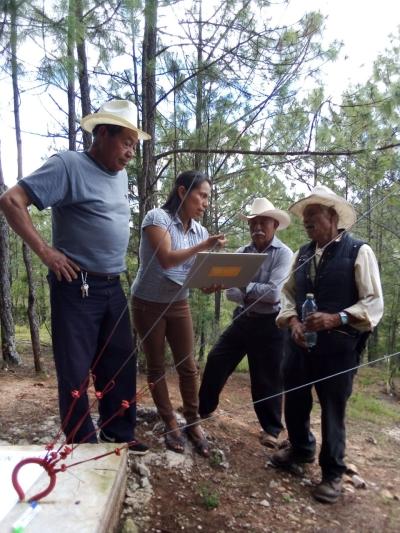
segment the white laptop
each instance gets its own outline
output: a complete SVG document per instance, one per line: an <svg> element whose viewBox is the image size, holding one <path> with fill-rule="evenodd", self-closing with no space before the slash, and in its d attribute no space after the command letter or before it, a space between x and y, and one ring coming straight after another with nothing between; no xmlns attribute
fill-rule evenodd
<svg viewBox="0 0 400 533"><path fill-rule="evenodd" d="M225 288L246 286L251 280L265 260L267 255L262 253L239 253L217 252L199 252L196 256L195 260L188 274L184 284L185 287L194 288L207 288L215 284L221 285Z"/></svg>

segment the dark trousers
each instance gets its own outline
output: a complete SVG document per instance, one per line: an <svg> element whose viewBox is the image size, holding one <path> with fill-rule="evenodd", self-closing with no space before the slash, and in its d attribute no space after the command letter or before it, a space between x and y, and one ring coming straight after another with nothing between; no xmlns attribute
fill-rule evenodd
<svg viewBox="0 0 400 533"><path fill-rule="evenodd" d="M251 392L255 411L261 426L267 433L277 436L283 428L281 421L282 409L282 388L281 366L283 354L283 334L277 327L275 323L276 314L251 316L242 315L235 319L232 323L222 334L218 341L209 354L205 368L199 393L199 413L203 415L213 412L217 407L219 400L219 396L227 380L241 360L247 353L251 383ZM276 394L277 396L268 400L263 399Z"/></svg>
<svg viewBox="0 0 400 533"><path fill-rule="evenodd" d="M129 313L125 296L118 279L108 280L88 275L89 297L82 298L80 277L72 282L58 281L52 272L49 276L54 360L57 372L60 414L64 432L68 442L97 442L94 426L88 410L94 399L89 399L84 386L78 401L70 408L74 401L72 391L81 389L91 372L96 391L103 392L104 396L98 400L99 417L103 424L120 410L122 400L133 400L136 393L136 358L134 352ZM118 442L126 442L133 439L136 416L136 405L134 404L113 419L104 428L106 435ZM94 362L101 351L98 363Z"/></svg>
<svg viewBox="0 0 400 533"><path fill-rule="evenodd" d="M317 346L308 351L301 348L288 338L283 370L284 376L285 390L297 387L356 366L358 357L355 348L359 337L353 337L335 330L325 332L319 332ZM315 383L315 388L321 408L321 429L322 443L319 458L323 479L331 479L340 476L345 472L346 468L344 461L345 449L345 412L347 400L351 396L354 371L349 371L331 378ZM315 438L310 429L310 416L313 403L311 384L294 391L287 393L285 399L285 419L291 445L297 454L308 456L315 453L316 443Z"/></svg>

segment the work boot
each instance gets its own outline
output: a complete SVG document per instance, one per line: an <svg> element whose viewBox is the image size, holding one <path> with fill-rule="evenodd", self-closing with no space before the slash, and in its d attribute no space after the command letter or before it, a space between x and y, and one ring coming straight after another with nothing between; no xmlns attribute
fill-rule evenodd
<svg viewBox="0 0 400 533"><path fill-rule="evenodd" d="M128 447L128 451L134 455L146 455L149 451L149 447L143 443L135 439L134 439ZM105 434L106 433L101 429L98 439L100 443L116 443L115 439Z"/></svg>
<svg viewBox="0 0 400 533"><path fill-rule="evenodd" d="M323 503L329 503L331 504L336 502L341 494L342 488L342 477L338 477L333 479L324 479L317 485L313 491L313 495L315 499Z"/></svg>
<svg viewBox="0 0 400 533"><path fill-rule="evenodd" d="M303 465L307 463L312 463L315 459L315 453L304 454L300 454L294 451L292 447L288 445L288 447L281 449L273 454L270 459L270 463L275 467L287 470L293 474L300 477L304 476L304 470Z"/></svg>
<svg viewBox="0 0 400 533"><path fill-rule="evenodd" d="M315 459L315 453L304 454L300 454L295 451L292 446L288 446L288 447L281 449L273 454L271 458L272 464L277 467L286 468L290 467L292 464L296 464L313 463Z"/></svg>
<svg viewBox="0 0 400 533"><path fill-rule="evenodd" d="M261 444L267 447L267 448L274 449L278 448L278 436L275 436L264 431L262 431L259 438Z"/></svg>

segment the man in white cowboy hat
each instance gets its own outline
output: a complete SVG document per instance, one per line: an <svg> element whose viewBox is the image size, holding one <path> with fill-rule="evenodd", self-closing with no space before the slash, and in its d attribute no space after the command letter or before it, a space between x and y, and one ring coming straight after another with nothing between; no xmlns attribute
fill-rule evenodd
<svg viewBox="0 0 400 533"><path fill-rule="evenodd" d="M251 205L250 213L239 217L248 222L251 238L251 243L240 248L237 252L265 254L265 260L251 282L246 287L227 289L226 294L228 299L237 303L233 322L223 333L209 354L205 368L199 393L199 412L202 417L208 417L217 407L220 394L227 380L241 360L247 353L251 382L251 390L255 411L262 429L261 442L268 447L275 447L282 428L282 399L280 395L282 389L281 366L283 351L283 335L276 325L275 320L280 308L280 296L281 288L289 271L293 252L275 236L275 231L287 228L290 223L290 217L288 213L277 208L266 198L256 198ZM275 395L272 399L263 400Z"/></svg>
<svg viewBox="0 0 400 533"><path fill-rule="evenodd" d="M93 143L87 152L61 152L52 156L37 170L2 195L0 205L10 225L25 241L49 269L53 349L58 381L60 416L67 442L97 442L95 430L91 419L87 391L90 372L96 389L102 426L100 436L103 440L119 442L133 442L129 449L140 455L148 450L146 446L134 440L136 417L135 395L136 391L135 375L136 365L128 309L118 276L125 270L125 257L129 236L129 223L128 178L125 168L133 156L139 139L150 139L149 135L138 128L136 107L130 101L114 100L103 104L97 112L82 118L81 127L93 134ZM39 209L52 208L52 247L44 241L34 226L28 210L31 203Z"/></svg>
<svg viewBox="0 0 400 533"><path fill-rule="evenodd" d="M292 205L288 210L303 219L303 224L311 242L301 247L294 257L291 273L282 291L282 308L277 318L278 327L290 327L290 334L287 338L284 366L284 378L285 390L289 390L285 398L285 417L290 446L275 453L271 460L275 466L299 472L303 463L312 463L315 457L316 441L310 429L310 415L312 408L312 383L315 382L315 388L321 407L321 424L322 442L318 461L322 471L322 480L313 490L314 497L320 502L335 503L340 496L342 485L342 476L346 469L344 461L345 451L345 408L352 391L354 369L357 365L368 334L378 323L383 313L383 302L378 265L373 252L367 244L353 238L348 231L356 222L356 215L352 205L325 186L316 186L308 196ZM307 293L314 293L318 310L301 323L301 309ZM307 349L304 332L317 332L317 344Z"/></svg>

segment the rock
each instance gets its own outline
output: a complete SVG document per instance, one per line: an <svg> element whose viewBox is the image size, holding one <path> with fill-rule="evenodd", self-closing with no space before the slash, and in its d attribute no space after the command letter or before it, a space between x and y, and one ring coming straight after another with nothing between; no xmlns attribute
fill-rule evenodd
<svg viewBox="0 0 400 533"><path fill-rule="evenodd" d="M378 444L376 439L374 437L370 436L369 436L367 437L366 437L365 441L370 444L376 445Z"/></svg>
<svg viewBox="0 0 400 533"><path fill-rule="evenodd" d="M165 424L163 421L159 421L153 426L152 433L158 436L162 435L164 433L165 429Z"/></svg>
<svg viewBox="0 0 400 533"><path fill-rule="evenodd" d="M275 488L278 487L279 483L277 481L273 480L271 480L269 484L270 489L271 488Z"/></svg>
<svg viewBox="0 0 400 533"><path fill-rule="evenodd" d="M345 473L350 476L354 475L358 475L359 473L357 467L353 464L348 464Z"/></svg>
<svg viewBox="0 0 400 533"><path fill-rule="evenodd" d="M365 489L366 487L366 482L358 475L353 475L351 478L351 482L354 486L354 487L358 489L362 488Z"/></svg>
<svg viewBox="0 0 400 533"><path fill-rule="evenodd" d="M380 493L381 496L386 499L393 499L393 494L387 489L383 489Z"/></svg>
<svg viewBox="0 0 400 533"><path fill-rule="evenodd" d="M259 505L260 504L262 506L266 507L270 507L270 502L268 502L268 501L264 499L265 500L260 501Z"/></svg>
<svg viewBox="0 0 400 533"><path fill-rule="evenodd" d="M139 530L137 526L132 519L133 518L127 518L124 523L122 527L121 533L139 533Z"/></svg>
<svg viewBox="0 0 400 533"><path fill-rule="evenodd" d="M26 439L19 439L17 442L18 446L19 445L25 446L30 444L28 440Z"/></svg>
<svg viewBox="0 0 400 533"><path fill-rule="evenodd" d="M149 422L157 420L159 420L159 416L156 407L148 407L138 406L136 415L138 419Z"/></svg>
<svg viewBox="0 0 400 533"><path fill-rule="evenodd" d="M311 514L315 514L315 510L310 506L306 506L308 507L305 507L305 511L309 512Z"/></svg>
<svg viewBox="0 0 400 533"><path fill-rule="evenodd" d="M133 496L134 493L140 488L139 484L135 481L134 482L133 480L129 482L129 495L127 491L127 495L129 496Z"/></svg>
<svg viewBox="0 0 400 533"><path fill-rule="evenodd" d="M223 450L218 448L216 448L211 450L210 461L211 466L225 468L223 469L228 469L229 467L229 463L226 459L226 456Z"/></svg>
<svg viewBox="0 0 400 533"><path fill-rule="evenodd" d="M144 464L138 461L134 466L134 470L142 477L150 477L151 473L150 474L150 469Z"/></svg>
<svg viewBox="0 0 400 533"><path fill-rule="evenodd" d="M140 479L140 487L144 489L149 488L151 488L151 484L148 477L144 477Z"/></svg>

